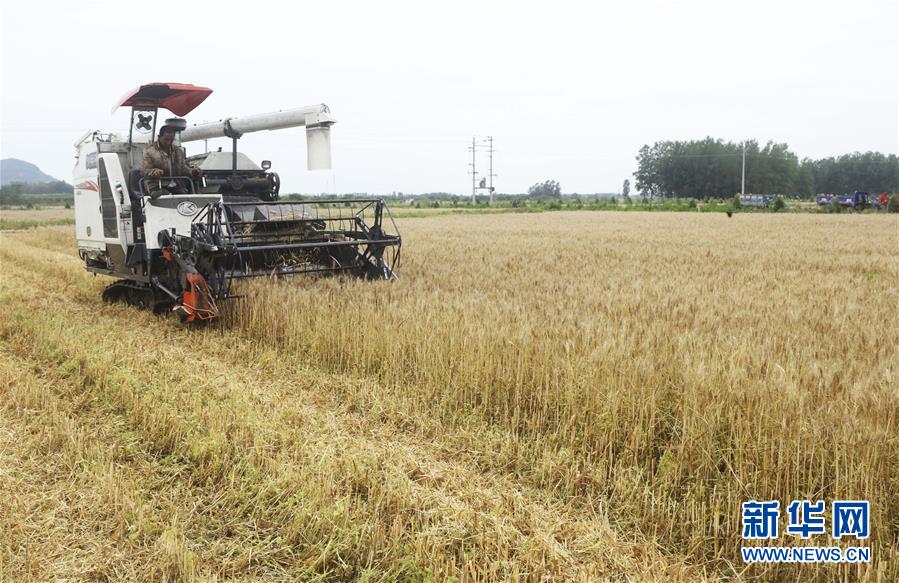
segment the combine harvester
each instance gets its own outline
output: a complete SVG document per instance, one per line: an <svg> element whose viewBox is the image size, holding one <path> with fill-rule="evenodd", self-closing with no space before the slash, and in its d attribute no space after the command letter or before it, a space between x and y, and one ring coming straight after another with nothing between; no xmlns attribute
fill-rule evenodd
<svg viewBox="0 0 899 583"><path fill-rule="evenodd" d="M155 140L159 108L164 108L179 116L186 116L213 92L208 88L176 83L150 83L131 91L115 106L131 106L131 124L127 138L91 130L76 142L76 163L74 168L76 231L79 255L88 271L118 278L102 292L104 300L125 302L157 311L172 309L186 322L214 319L220 313L216 302L233 297L232 282L240 278L342 273L373 280L393 280L399 260L401 237L383 199L321 200L278 202L280 179L267 160L259 166L237 150L238 139L245 133L305 126L308 170L331 169L330 128L335 122L325 104L258 115L231 118L189 127L183 119L167 119L163 125L184 128L174 145L224 137L232 139L232 152L207 152L187 158L187 162L204 170L202 176L141 176L140 168L145 148Z"/></svg>

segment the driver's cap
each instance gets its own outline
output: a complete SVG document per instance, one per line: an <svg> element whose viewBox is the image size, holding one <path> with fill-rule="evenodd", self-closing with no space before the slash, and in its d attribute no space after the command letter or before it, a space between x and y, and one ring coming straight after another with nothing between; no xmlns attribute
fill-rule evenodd
<svg viewBox="0 0 899 583"><path fill-rule="evenodd" d="M166 119L164 123L160 129L160 133L167 129L171 129L177 132L185 130L187 126L186 120L181 118L170 118Z"/></svg>

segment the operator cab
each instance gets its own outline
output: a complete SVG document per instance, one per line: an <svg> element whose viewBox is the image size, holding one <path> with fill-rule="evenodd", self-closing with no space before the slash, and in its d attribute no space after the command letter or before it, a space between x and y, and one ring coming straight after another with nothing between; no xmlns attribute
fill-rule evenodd
<svg viewBox="0 0 899 583"><path fill-rule="evenodd" d="M237 144L240 134L232 131L228 137L232 137L232 152L207 152L186 158L188 164L203 169L203 176L197 179L187 176L144 177L139 173L144 148L155 140L158 117L158 108L162 107L180 116L186 115L202 102L211 93L210 89L189 85L162 83L141 86L121 100L120 105L132 105L131 130L129 134L129 146L133 152L128 178L129 190L134 201L149 195L153 199L169 194L217 194L231 198L256 199L267 201L277 200L280 187L279 175L268 171L272 163L264 161L261 168L244 154L237 152ZM184 119L175 118L165 120L163 125L176 128L174 147L180 147L180 133L188 126Z"/></svg>
<svg viewBox="0 0 899 583"><path fill-rule="evenodd" d="M147 196L153 199L170 194L216 194L233 198L277 201L280 187L279 175L268 171L272 163L264 161L261 168L245 155L236 151L238 134L232 135L233 151L229 153L218 151L198 154L185 159L189 164L203 169L203 176L197 179L187 176L143 177L140 172L144 149L155 140L158 127L168 126L176 129L176 138L173 147L180 147L180 132L187 128L187 123L184 119L170 118L159 124L159 108L167 109L180 116L186 115L202 102L212 92L208 88L172 83L156 83L142 86L130 92L119 102L119 106L132 106L131 123L128 139L128 148L130 155L124 166L128 168L128 188L132 201L136 202Z"/></svg>
<svg viewBox="0 0 899 583"><path fill-rule="evenodd" d="M185 116L203 102L213 92L209 88L185 84L171 83L150 83L139 87L127 93L112 110L125 106L131 106L131 117L127 145L128 156L121 166L127 169L127 184L130 197L135 202L146 196L158 197L163 194L178 193L194 193L198 190L191 177L175 176L166 176L155 178L140 176L140 169L145 148L155 140L157 135L159 108L167 109L178 116ZM162 125L175 129L176 137L173 147L180 147L179 135L187 126L187 121L180 118L168 118Z"/></svg>

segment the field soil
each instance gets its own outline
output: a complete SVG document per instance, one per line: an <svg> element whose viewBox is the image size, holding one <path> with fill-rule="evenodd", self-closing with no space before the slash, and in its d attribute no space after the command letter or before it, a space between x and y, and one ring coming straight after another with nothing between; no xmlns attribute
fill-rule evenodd
<svg viewBox="0 0 899 583"><path fill-rule="evenodd" d="M183 328L176 318L100 302L107 279L87 274L79 263L71 224L0 233L0 580L574 580L899 580L899 443L897 219L884 215L813 215L570 212L400 218L403 260L398 283L333 280L252 281L213 326ZM871 564L749 567L740 559L742 501L869 499L871 523ZM770 544L835 544L828 535L806 541L785 535Z"/></svg>

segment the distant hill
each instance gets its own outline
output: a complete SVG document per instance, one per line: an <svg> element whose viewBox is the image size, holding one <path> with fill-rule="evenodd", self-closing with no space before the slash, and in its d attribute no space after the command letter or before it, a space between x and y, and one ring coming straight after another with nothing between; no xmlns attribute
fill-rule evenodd
<svg viewBox="0 0 899 583"><path fill-rule="evenodd" d="M44 173L35 165L25 161L13 158L9 158L0 160L0 186L5 186L14 182L25 183L39 183L58 182L58 179Z"/></svg>

